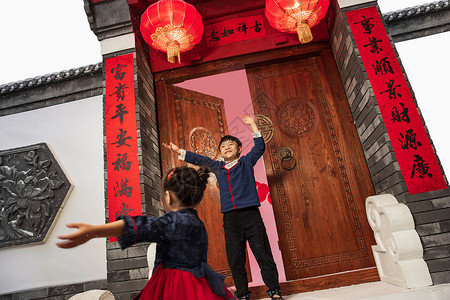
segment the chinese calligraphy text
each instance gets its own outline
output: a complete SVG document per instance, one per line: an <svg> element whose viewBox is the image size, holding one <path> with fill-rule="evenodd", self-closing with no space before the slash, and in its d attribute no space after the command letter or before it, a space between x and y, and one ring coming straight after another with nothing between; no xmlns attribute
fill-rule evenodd
<svg viewBox="0 0 450 300"><path fill-rule="evenodd" d="M266 36L262 15L257 15L255 16L247 17L229 20L205 26L206 46L212 47L234 42L252 39Z"/></svg>
<svg viewBox="0 0 450 300"><path fill-rule="evenodd" d="M107 168L107 174L108 182L107 187L108 195L109 217L109 222L115 221L118 216L129 215L137 215L142 214L138 157L136 119L134 85L133 54L127 54L121 56L105 59L105 113ZM112 242L117 239L111 239Z"/></svg>
<svg viewBox="0 0 450 300"><path fill-rule="evenodd" d="M347 12L346 15L359 52L368 76L398 162L409 193L414 194L443 189L447 187L435 155L403 73L377 10L375 6Z"/></svg>

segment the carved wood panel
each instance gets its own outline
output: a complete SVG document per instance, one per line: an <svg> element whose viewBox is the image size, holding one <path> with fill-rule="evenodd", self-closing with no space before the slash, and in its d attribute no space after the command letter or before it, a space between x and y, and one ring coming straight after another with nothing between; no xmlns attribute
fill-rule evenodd
<svg viewBox="0 0 450 300"><path fill-rule="evenodd" d="M228 131L226 123L223 99L159 82L157 90L159 99L165 99L165 102L158 106L161 141L167 142L172 141L183 149L216 159L218 158L218 144L222 136L227 135ZM226 257L224 235L220 209L220 196L216 181L213 177L212 182L208 186L203 199L196 209L205 225L208 235L208 262L215 271L227 276L225 283L229 286L234 286ZM173 154L163 150L161 154L164 172L170 168L179 165L187 165L184 161L175 160Z"/></svg>
<svg viewBox="0 0 450 300"><path fill-rule="evenodd" d="M335 86L331 89L328 84L331 76L324 70L320 57L313 57L294 62L254 68L247 70L255 112L276 120L274 138L268 142L264 158L277 222L287 279L294 279L323 275L373 266L373 257L368 248L373 241L364 214L364 199L374 192L365 162L354 126L348 119L348 105L336 104L335 99L341 98L340 94L335 97ZM292 149L298 165L291 170L283 169L281 160L278 154L279 149L286 146Z"/></svg>

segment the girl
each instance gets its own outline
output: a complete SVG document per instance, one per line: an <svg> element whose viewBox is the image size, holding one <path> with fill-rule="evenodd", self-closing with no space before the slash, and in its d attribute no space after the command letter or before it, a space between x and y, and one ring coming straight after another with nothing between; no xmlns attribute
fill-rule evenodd
<svg viewBox="0 0 450 300"><path fill-rule="evenodd" d="M93 225L81 223L67 224L68 228L77 228L77 232L57 237L65 241L57 243L58 248L72 248L82 244L93 238L110 237L117 236L120 246L124 249L138 242L153 242L157 243L155 266L152 276L144 288L134 299L143 299L147 300L158 299L170 300L191 299L233 299L232 295L223 284L224 276L214 272L207 263L207 234L203 223L199 218L194 208L200 203L204 193L209 175L209 168L203 167L198 170L187 167L179 167L171 170L163 180L161 203L167 214L160 217L139 216L135 217L123 216L114 222L101 225Z"/></svg>

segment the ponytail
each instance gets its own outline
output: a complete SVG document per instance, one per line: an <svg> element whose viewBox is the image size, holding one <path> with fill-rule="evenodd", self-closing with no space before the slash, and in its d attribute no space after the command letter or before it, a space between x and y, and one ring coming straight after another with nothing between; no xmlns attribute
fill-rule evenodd
<svg viewBox="0 0 450 300"><path fill-rule="evenodd" d="M202 199L207 186L210 170L208 167L201 167L197 170L193 168L182 166L184 167L179 167L169 170L163 181L163 192L169 191L175 194L183 206L188 207L193 207L199 204Z"/></svg>

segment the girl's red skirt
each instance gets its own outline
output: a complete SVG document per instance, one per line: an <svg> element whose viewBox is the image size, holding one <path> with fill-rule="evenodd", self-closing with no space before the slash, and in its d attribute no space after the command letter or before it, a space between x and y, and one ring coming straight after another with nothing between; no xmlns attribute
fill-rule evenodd
<svg viewBox="0 0 450 300"><path fill-rule="evenodd" d="M190 272L176 269L163 269L160 264L153 273L150 279L142 291L133 299L152 300L212 300L235 299L228 289L224 285L224 289L226 294L225 298L215 294L211 289L206 278L205 277L197 278Z"/></svg>

